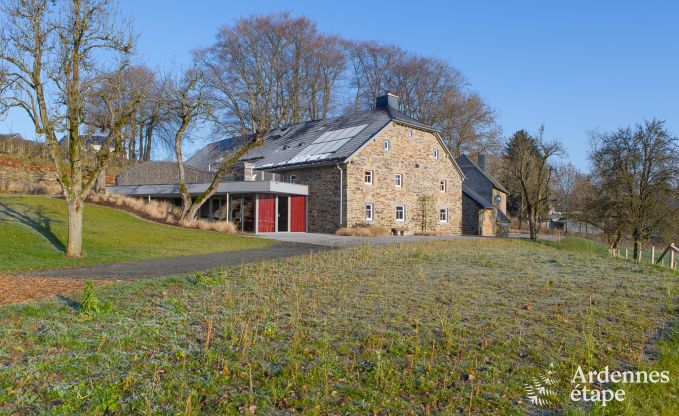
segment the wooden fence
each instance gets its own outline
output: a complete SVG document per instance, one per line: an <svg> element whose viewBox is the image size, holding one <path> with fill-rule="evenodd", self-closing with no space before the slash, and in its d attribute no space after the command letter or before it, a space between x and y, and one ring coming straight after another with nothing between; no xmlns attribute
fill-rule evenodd
<svg viewBox="0 0 679 416"><path fill-rule="evenodd" d="M676 269L677 265L677 260L679 257L679 247L673 243L670 243L656 260L656 251L655 246L651 246L650 257L649 259L651 264L658 264L664 267L667 259L667 266L672 269ZM628 259L630 255L629 249L625 248L624 251L620 249L609 250L612 256ZM635 260L639 263L643 261L642 249L640 249L637 257Z"/></svg>

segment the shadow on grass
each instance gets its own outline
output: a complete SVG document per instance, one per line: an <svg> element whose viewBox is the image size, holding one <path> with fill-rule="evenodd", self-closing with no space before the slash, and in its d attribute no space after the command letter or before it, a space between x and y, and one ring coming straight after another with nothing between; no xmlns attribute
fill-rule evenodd
<svg viewBox="0 0 679 416"><path fill-rule="evenodd" d="M69 307L76 312L80 311L82 306L81 303L70 298L68 298L62 295L57 295L55 298L60 301L67 305Z"/></svg>
<svg viewBox="0 0 679 416"><path fill-rule="evenodd" d="M33 229L41 235L58 251L65 251L65 246L52 231L51 226L52 219L44 215L42 209L31 209L26 212L21 212L0 201L0 218L5 217L27 226Z"/></svg>

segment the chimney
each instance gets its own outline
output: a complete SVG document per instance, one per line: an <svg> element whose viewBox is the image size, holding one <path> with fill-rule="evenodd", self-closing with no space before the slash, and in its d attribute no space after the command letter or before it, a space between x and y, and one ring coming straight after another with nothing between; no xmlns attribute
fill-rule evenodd
<svg viewBox="0 0 679 416"><path fill-rule="evenodd" d="M254 166L252 163L244 162L243 165L243 180L246 181L253 181L254 179Z"/></svg>
<svg viewBox="0 0 679 416"><path fill-rule="evenodd" d="M388 92L385 95L379 96L376 99L375 108L392 108L398 110L399 106L399 97Z"/></svg>
<svg viewBox="0 0 679 416"><path fill-rule="evenodd" d="M484 154L479 154L478 157L478 162L479 168L485 172L486 172L486 155Z"/></svg>

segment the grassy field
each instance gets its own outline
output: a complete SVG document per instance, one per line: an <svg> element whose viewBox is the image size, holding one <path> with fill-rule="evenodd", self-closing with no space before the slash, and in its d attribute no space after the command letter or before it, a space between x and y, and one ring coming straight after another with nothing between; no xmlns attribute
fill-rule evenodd
<svg viewBox="0 0 679 416"><path fill-rule="evenodd" d="M147 259L265 247L272 243L266 240L237 235L186 229L154 223L137 218L124 211L88 204L84 214L84 229L83 256L79 259L67 259L63 254L67 231L65 201L41 196L23 196L0 194L0 273L23 271Z"/></svg>
<svg viewBox="0 0 679 416"><path fill-rule="evenodd" d="M636 265L592 253L586 243L568 240L551 246L514 240L468 240L357 248L238 267L196 275L114 285L99 289L107 311L89 318L78 313L79 298L0 308L0 413L103 414L446 414L646 414L675 415L679 410L679 386L676 379L679 332L670 333L670 324L678 315L679 275L654 267ZM670 385L626 386L628 398L617 412L568 404L568 384L578 364L592 371L608 365L615 369L655 367L675 371ZM538 410L527 402L525 386L552 362L555 366L560 402Z"/></svg>

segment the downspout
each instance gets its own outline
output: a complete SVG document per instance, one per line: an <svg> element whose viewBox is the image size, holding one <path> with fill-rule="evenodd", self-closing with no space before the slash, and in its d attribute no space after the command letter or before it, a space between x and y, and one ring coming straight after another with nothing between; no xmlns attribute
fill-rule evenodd
<svg viewBox="0 0 679 416"><path fill-rule="evenodd" d="M336 166L340 172L340 196L339 217L339 226L341 227L343 224L343 171L339 164L336 165Z"/></svg>

